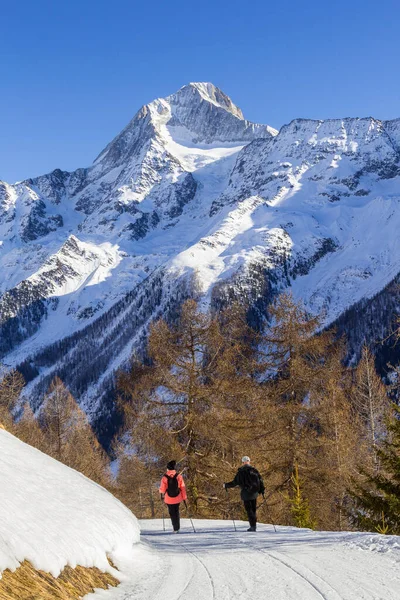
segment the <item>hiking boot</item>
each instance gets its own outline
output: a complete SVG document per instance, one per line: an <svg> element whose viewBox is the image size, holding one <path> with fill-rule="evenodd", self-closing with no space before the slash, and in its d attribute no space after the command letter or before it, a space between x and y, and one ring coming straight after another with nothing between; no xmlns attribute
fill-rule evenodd
<svg viewBox="0 0 400 600"><path fill-rule="evenodd" d="M256 527L254 526L252 526L248 529L246 530L249 532L256 532Z"/></svg>

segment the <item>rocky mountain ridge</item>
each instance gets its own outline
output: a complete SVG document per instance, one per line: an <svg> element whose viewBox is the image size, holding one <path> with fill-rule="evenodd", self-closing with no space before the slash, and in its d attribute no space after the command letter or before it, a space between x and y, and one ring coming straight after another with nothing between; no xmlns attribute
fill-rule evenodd
<svg viewBox="0 0 400 600"><path fill-rule="evenodd" d="M124 130L100 153L92 166L69 173L60 170L12 185L0 182L0 264L3 275L0 285L0 350L4 364L19 365L29 383L28 390L37 405L53 374L61 375L100 430L108 430L112 406L110 395L116 369L125 364L133 350L143 346L149 321L162 315L173 319L181 301L195 292L203 302L217 309L234 298L249 300L253 319L261 319L272 296L289 287L314 312L323 312L326 324L334 322L356 303L367 302L383 291L400 271L400 249L397 232L400 221L400 119L384 122L371 118L354 118L319 121L298 118L277 131L268 126L251 123L222 91L208 83L191 83L164 99L158 99L140 109ZM397 302L390 302L392 312Z"/></svg>

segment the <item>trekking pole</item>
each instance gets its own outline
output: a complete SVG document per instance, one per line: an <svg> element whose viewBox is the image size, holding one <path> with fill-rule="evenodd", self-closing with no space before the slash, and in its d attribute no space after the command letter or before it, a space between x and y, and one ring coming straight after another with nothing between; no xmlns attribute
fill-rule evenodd
<svg viewBox="0 0 400 600"><path fill-rule="evenodd" d="M190 520L193 530L194 533L196 533L196 531L190 514L188 508L186 500L184 500L184 502L186 510L188 517Z"/></svg>
<svg viewBox="0 0 400 600"><path fill-rule="evenodd" d="M274 528L275 533L277 533L277 530L274 521L272 519L270 510L268 505L265 498L263 504L265 504L266 508L267 508L268 518L271 522Z"/></svg>
<svg viewBox="0 0 400 600"><path fill-rule="evenodd" d="M163 506L162 513L163 525L163 529L164 533L166 531L165 522L165 505L164 501L162 501Z"/></svg>
<svg viewBox="0 0 400 600"><path fill-rule="evenodd" d="M228 501L228 505L229 513L231 514L231 518L234 526L234 530L237 531L237 530L234 518L233 519L232 513L231 504L227 488L225 488L226 493Z"/></svg>

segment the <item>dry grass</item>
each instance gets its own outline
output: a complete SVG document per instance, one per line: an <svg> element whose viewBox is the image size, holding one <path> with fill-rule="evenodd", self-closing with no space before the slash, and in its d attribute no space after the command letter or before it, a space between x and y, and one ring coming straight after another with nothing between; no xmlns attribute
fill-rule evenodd
<svg viewBox="0 0 400 600"><path fill-rule="evenodd" d="M24 561L13 573L7 569L1 574L0 587L0 600L79 600L96 588L106 589L111 586L116 587L120 582L110 574L101 572L97 567L88 568L79 566L72 568L67 565L57 579L48 573L35 569L28 561Z"/></svg>

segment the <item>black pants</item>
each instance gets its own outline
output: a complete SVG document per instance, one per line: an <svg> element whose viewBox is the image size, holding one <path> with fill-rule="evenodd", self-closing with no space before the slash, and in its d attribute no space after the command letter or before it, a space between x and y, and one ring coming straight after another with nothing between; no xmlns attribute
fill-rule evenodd
<svg viewBox="0 0 400 600"><path fill-rule="evenodd" d="M256 527L257 520L256 517L257 503L257 499L252 499L254 500L245 500L244 502L244 506L246 510L248 517L249 523L251 527Z"/></svg>
<svg viewBox="0 0 400 600"><path fill-rule="evenodd" d="M180 518L179 509L180 505L181 504L178 503L174 504L168 504L168 509L172 524L174 531L178 531L180 528Z"/></svg>

